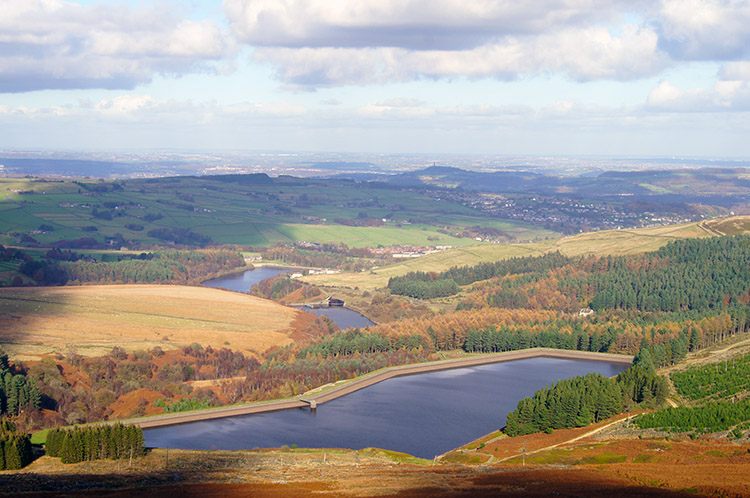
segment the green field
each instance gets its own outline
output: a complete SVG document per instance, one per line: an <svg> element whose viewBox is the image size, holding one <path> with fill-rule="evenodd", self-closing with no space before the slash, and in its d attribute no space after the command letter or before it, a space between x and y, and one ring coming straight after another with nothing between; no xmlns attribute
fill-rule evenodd
<svg viewBox="0 0 750 498"><path fill-rule="evenodd" d="M564 238L531 243L509 244L486 244L475 246L457 248L442 252L408 260L367 272L355 273L342 273L331 275L316 275L304 277L305 281L318 285L334 287L357 287L368 290L386 287L389 278L415 271L443 271L455 266L473 265L487 261L495 261L520 256L533 256L552 251L559 251L568 256L601 255L624 255L652 251L671 241L684 238L704 237L711 236L696 223L630 230L614 230L586 233Z"/></svg>
<svg viewBox="0 0 750 498"><path fill-rule="evenodd" d="M424 246L443 245L459 246L477 243L472 238L452 236L472 226L502 230L521 241L556 237L556 233L521 223L495 219L483 213L453 202L438 200L417 192L398 188L378 188L347 181L312 181L285 177L257 183L238 183L218 180L214 177L177 177L160 179L86 182L0 179L0 243L7 245L29 245L20 241L25 234L42 244L90 236L103 245L120 234L129 244L164 242L147 234L151 230L161 228L187 228L218 243L261 246L305 240L315 242L342 242L352 247L407 244ZM39 232L42 225L50 225L55 230ZM364 226L350 226L353 222Z"/></svg>

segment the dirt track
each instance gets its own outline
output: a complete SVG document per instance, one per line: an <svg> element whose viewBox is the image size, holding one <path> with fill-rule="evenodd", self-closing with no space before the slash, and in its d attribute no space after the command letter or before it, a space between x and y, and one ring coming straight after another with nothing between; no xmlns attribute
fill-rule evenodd
<svg viewBox="0 0 750 498"><path fill-rule="evenodd" d="M595 360L613 362L632 363L632 356L539 348L438 361L413 365L407 365L387 368L318 392L313 391L300 397L308 401L314 401L318 404L326 402L394 377L508 361L540 357ZM307 406L309 404L297 398L293 398L204 410L198 412L178 413L120 421L126 424L137 424L144 428L151 428L226 417L266 412Z"/></svg>

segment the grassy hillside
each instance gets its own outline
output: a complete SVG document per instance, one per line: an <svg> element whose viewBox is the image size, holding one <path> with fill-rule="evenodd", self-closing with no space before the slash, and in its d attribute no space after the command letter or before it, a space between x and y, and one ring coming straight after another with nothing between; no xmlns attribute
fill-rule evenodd
<svg viewBox="0 0 750 498"><path fill-rule="evenodd" d="M710 227L718 226L722 227L739 225L750 231L750 217L737 217L698 223L639 229L605 231L586 233L564 238L533 243L485 245L457 248L419 258L411 259L368 272L356 273L343 273L332 275L317 275L304 277L307 282L318 285L352 287L369 290L386 286L390 277L402 275L412 271L443 271L455 266L472 265L486 261L496 261L513 257L538 255L552 251L559 251L568 256L578 256L591 254L606 255L624 255L652 251L673 240L684 238L704 237L711 236L712 232L701 227L706 223Z"/></svg>
<svg viewBox="0 0 750 498"><path fill-rule="evenodd" d="M142 285L39 288L0 288L0 327L3 331L0 345L13 357L35 359L41 354L74 350L85 356L104 355L117 345L129 350L144 349L160 346L165 350L183 347L194 342L219 348L224 347L240 350L262 352L272 346L291 344L290 333L311 319L307 314L269 301L238 293L199 287Z"/></svg>
<svg viewBox="0 0 750 498"><path fill-rule="evenodd" d="M477 243L472 237L455 237L467 227L479 226L502 231L519 241L556 236L553 232L517 222L501 220L451 201L437 199L411 190L399 188L379 188L342 180L315 181L286 177L272 179L264 175L251 175L242 177L183 177L118 181L58 181L30 179L0 179L0 244L34 245L27 236L41 244L88 237L100 244L130 245L137 243L164 243L165 239L154 235L154 229L187 229L216 243L264 246L300 240L319 242L343 242L352 247L401 244L462 246Z"/></svg>

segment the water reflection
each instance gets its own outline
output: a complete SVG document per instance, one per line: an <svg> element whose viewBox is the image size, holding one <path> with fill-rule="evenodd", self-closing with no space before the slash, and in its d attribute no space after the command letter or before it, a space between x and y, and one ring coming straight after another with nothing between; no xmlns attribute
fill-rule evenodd
<svg viewBox="0 0 750 498"><path fill-rule="evenodd" d="M248 293L251 287L261 281L274 276L291 271L290 269L273 267L258 267L252 270L248 270L242 273L227 276L203 282L203 285L215 288L221 288L238 292Z"/></svg>
<svg viewBox="0 0 750 498"><path fill-rule="evenodd" d="M465 368L394 378L318 406L314 414L308 409L296 409L242 416L147 430L145 434L147 446L193 449L247 449L297 444L301 447L337 447L357 449L371 446L404 452L426 458L441 454L504 426L507 414L514 409L519 400L560 379L596 372L610 377L626 369L626 364L597 361L550 358L533 358Z"/></svg>

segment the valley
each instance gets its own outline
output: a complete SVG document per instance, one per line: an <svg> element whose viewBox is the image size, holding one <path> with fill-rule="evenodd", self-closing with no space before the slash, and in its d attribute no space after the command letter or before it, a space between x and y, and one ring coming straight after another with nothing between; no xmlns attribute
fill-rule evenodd
<svg viewBox="0 0 750 498"><path fill-rule="evenodd" d="M385 477L393 465L433 472L446 494L462 489L471 494L516 490L533 496L579 475L581 490L606 485L624 496L635 485L646 496L659 496L655 481L670 489L711 493L745 489L742 479L711 489L708 468L744 469L745 422L733 424L728 433L683 429L665 434L620 422L630 415L671 405L711 411L711 401L682 399L664 376L745 337L750 328L746 274L750 216L713 217L674 225L668 215L655 226L588 231L561 237L579 226L545 228L510 219L431 188L362 184L342 179L334 187L321 180L237 175L218 178L187 177L103 182L7 180L4 239L1 290L3 367L10 377L5 408L15 425L43 443L47 427L119 420L146 427L165 419L198 420L265 407L291 407L308 420L305 398L327 400L328 392L345 391L393 370L432 370L444 362L475 364L487 355L530 355L549 350L553 356L623 355L632 366L613 379L576 376L592 393L565 417L545 418L539 395L567 404L563 378L558 391L536 391L547 381L509 396L507 389L489 397L489 414L499 413L494 398L508 398L508 427L503 427L505 415L490 416L484 438L465 444L479 434L460 436L432 461L400 453L429 454L397 447L404 435L381 450L357 449L380 444L361 442L332 443L352 449L328 450L325 438L314 441L293 434L256 443L227 431L237 460L218 450L220 426L236 427L241 419L206 420L202 429L179 426L182 431L214 434L215 440L194 443L206 453L175 449L176 443L157 442L150 445L170 449L181 478L207 483L206 492L229 493L277 489L271 476L290 455L298 471L275 493L310 487L336 494L335 476L349 472L346 461L362 462L360 496L377 493L367 482L386 479L398 496L424 496L435 490L416 479ZM344 330L334 322L285 304L319 303L334 297L375 322ZM148 471L138 463L133 471L111 475L114 488L140 493L131 478L139 473L151 483L173 487L172 474ZM269 473L260 472L243 488L225 488L226 476L242 474L236 463L243 459L267 462ZM685 487L656 470L674 465L675 476L689 458L705 459ZM45 456L24 469L41 482L60 470ZM107 482L95 474L112 468L93 460L79 465L93 490ZM240 293L202 286L201 281L235 275ZM260 282L242 283L254 265L281 265ZM650 458L651 447L676 437L668 460ZM338 400L319 408L318 422L350 408L336 408ZM541 488L524 484L523 472L538 472ZM167 450L153 448L142 461L165 458ZM732 395L741 399L750 388L741 382ZM321 453L334 455L321 468L315 460ZM464 433L446 426L443 439ZM275 433L257 426L241 433ZM282 449L246 451L258 445ZM556 465L570 466L570 471L549 470Z"/></svg>

